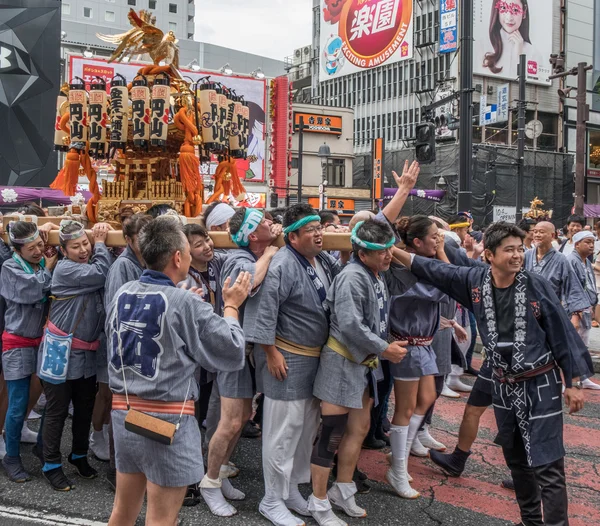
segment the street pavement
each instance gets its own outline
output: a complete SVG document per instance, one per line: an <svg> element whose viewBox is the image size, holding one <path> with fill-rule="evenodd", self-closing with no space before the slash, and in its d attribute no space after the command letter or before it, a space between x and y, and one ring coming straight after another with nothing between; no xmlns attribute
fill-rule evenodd
<svg viewBox="0 0 600 526"><path fill-rule="evenodd" d="M423 496L415 501L400 500L383 480L387 466L385 451L362 451L360 467L374 481L371 494L357 496L357 502L369 511L366 519L348 519L349 525L389 526L509 526L518 520L518 510L513 493L500 487L500 482L509 476L500 448L493 443L496 428L492 411L488 410L482 419L479 436L463 477L451 478L444 475L427 459L410 458L409 471L416 481L412 484ZM110 515L113 495L104 480L107 464L93 460L89 461L100 471L100 478L91 481L79 479L65 460L65 471L76 483L76 489L68 493L54 492L41 476L39 461L31 453L31 446L23 445L25 466L33 476L32 481L22 485L11 483L0 469L0 526L54 525L95 526L106 523ZM587 526L600 524L600 391L586 391L586 407L578 416L565 415L566 465L570 499L571 526ZM180 515L182 525L255 525L268 526L268 522L258 513L258 505L264 493L261 470L261 439L242 439L233 460L242 471L232 484L246 493L246 500L235 504L240 513L232 519L223 519L212 516L203 502L193 508L184 508ZM441 398L437 404L432 434L450 448L454 448L466 398L464 394L459 400ZM61 448L65 456L70 450L70 420ZM304 485L301 490L306 497L310 494L310 488ZM30 422L31 429L37 429L38 422ZM307 525L315 526L314 520L307 520ZM466 376L466 381L472 383L473 379ZM142 516L137 524L144 524Z"/></svg>

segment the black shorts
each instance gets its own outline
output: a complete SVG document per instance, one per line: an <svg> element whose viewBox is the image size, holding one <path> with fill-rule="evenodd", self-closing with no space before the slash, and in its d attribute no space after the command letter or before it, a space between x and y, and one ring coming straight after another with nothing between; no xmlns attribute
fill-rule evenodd
<svg viewBox="0 0 600 526"><path fill-rule="evenodd" d="M474 385L470 395L466 403L475 407L487 407L492 405L491 382L478 377Z"/></svg>

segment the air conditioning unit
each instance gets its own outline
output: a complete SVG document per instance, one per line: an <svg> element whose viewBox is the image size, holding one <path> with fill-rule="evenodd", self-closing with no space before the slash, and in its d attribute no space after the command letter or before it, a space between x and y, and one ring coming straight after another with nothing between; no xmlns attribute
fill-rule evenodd
<svg viewBox="0 0 600 526"><path fill-rule="evenodd" d="M293 65L295 66L299 66L302 62L302 57L303 51L301 48L295 50L293 56Z"/></svg>
<svg viewBox="0 0 600 526"><path fill-rule="evenodd" d="M295 81L299 80L299 67L291 67L288 73L288 77L290 81Z"/></svg>
<svg viewBox="0 0 600 526"><path fill-rule="evenodd" d="M303 48L302 61L302 63L307 63L311 61L312 50L311 46L307 46Z"/></svg>

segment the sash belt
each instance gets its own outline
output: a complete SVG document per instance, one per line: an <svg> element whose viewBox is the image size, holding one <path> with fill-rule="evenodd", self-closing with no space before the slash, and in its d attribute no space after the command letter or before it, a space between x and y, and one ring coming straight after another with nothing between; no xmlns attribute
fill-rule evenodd
<svg viewBox="0 0 600 526"><path fill-rule="evenodd" d="M332 336L329 336L326 345L335 352L340 355L352 362L357 363L356 361L345 345L344 345ZM359 364L366 366L370 369L377 369L379 362L377 355L374 354L370 355L362 362Z"/></svg>
<svg viewBox="0 0 600 526"><path fill-rule="evenodd" d="M74 350L97 351L100 344L100 340L96 340L92 342L87 342L74 337L72 339L71 348ZM67 336L67 333L61 330L52 323L53 322L48 321L48 328L50 332L54 333L59 336Z"/></svg>
<svg viewBox="0 0 600 526"><path fill-rule="evenodd" d="M430 346L433 341L433 337L411 336L402 336L392 332L390 334L394 340L399 341L407 341L409 346Z"/></svg>
<svg viewBox="0 0 600 526"><path fill-rule="evenodd" d="M4 352L20 348L27 348L31 347L36 348L41 344L42 338L29 338L17 335L11 334L5 331L2 334L2 351Z"/></svg>
<svg viewBox="0 0 600 526"><path fill-rule="evenodd" d="M179 415L183 409L183 415L195 416L195 408L193 399L185 402L169 402L153 400L145 400L135 395L129 394L129 402L130 408L143 412L152 413L170 414ZM113 394L112 405L112 410L128 410L126 396L121 394Z"/></svg>
<svg viewBox="0 0 600 526"><path fill-rule="evenodd" d="M495 378L501 383L515 384L516 383L525 381L541 375L553 370L556 366L555 361L522 373L514 374L506 373L503 369L497 368L493 370Z"/></svg>
<svg viewBox="0 0 600 526"><path fill-rule="evenodd" d="M288 352L299 355L319 358L321 351L321 347L309 347L298 344L285 339L277 335L275 341L275 346L280 348Z"/></svg>

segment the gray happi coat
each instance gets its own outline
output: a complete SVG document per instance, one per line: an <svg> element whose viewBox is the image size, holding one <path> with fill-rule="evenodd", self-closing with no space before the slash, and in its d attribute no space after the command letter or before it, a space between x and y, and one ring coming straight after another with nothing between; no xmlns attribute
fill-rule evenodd
<svg viewBox="0 0 600 526"><path fill-rule="evenodd" d="M207 268L209 275L209 281L208 286L215 296L215 303L214 308L216 313L222 315L223 311L221 273L224 263L227 258L227 254L214 252L214 258L208 263ZM202 296L203 300L210 303L210 295L207 286L202 279L199 272L190 267L187 278L178 284L179 286L184 285L189 289L193 287L201 287L203 291Z"/></svg>
<svg viewBox="0 0 600 526"><path fill-rule="evenodd" d="M214 313L211 305L205 302L197 295L176 287L167 275L146 269L138 281L128 283L120 289L111 304L107 315L106 330L110 360L109 371L109 384L113 393L124 394L123 376L117 342L121 339L128 392L147 400L157 400L169 402L184 401L189 388L188 399L198 400L199 389L194 374L198 365L209 371L236 371L244 366L244 336L238 321L231 317L223 318Z"/></svg>
<svg viewBox="0 0 600 526"><path fill-rule="evenodd" d="M590 303L591 307L595 306L598 302L597 291L594 272L592 264L587 258L584 261L576 250L575 250L566 257L573 269L575 275ZM592 329L593 312L592 308L585 309L581 318L582 329Z"/></svg>
<svg viewBox="0 0 600 526"><path fill-rule="evenodd" d="M133 250L128 245L120 256L115 260L110 269L106 278L104 293L104 304L107 311L118 290L125 284L129 282L138 280L143 271L143 267L137 258Z"/></svg>
<svg viewBox="0 0 600 526"><path fill-rule="evenodd" d="M113 258L104 243L96 242L94 246L94 251L89 263L85 264L74 262L66 258L58 262L54 270L52 281L52 294L54 298L50 309L49 320L59 329L68 334L72 333L75 338L91 343L99 339L105 322L105 312L103 298L103 294L105 283ZM95 351L78 350L74 343L71 348L67 374L67 380L86 378L96 375L97 369L97 357ZM41 366L41 355L38 360Z"/></svg>
<svg viewBox="0 0 600 526"><path fill-rule="evenodd" d="M4 321L5 331L11 334L29 338L40 338L43 334L43 329L48 311L49 300L46 299L50 290L52 276L50 271L41 268L34 274L27 274L17 262L12 257L4 262L0 276L0 293L5 303ZM2 355L3 372L6 380L18 380L27 377L36 372L37 354L39 348L29 347L5 351Z"/></svg>
<svg viewBox="0 0 600 526"><path fill-rule="evenodd" d="M361 264L353 263L347 265L336 277L329 289L326 301L330 312L330 335L345 346L353 357L354 361L350 361L326 345L322 348L319 366L313 389L314 396L322 400L339 406L353 408L362 408L363 395L369 379L369 368L360 364L372 354L381 355L387 348L389 344L387 340L380 337L381 323L387 321L380 319L380 309L374 283L369 270ZM402 293L403 283L415 283L415 278L405 269L396 267L388 272L388 280L392 285L392 293ZM388 287L382 275L377 281L377 286L381 287L385 302L389 297Z"/></svg>
<svg viewBox="0 0 600 526"><path fill-rule="evenodd" d="M255 315L244 325L247 341L255 342L254 355L256 367L257 390L262 392L271 399L287 401L308 399L313 397L313 385L319 364L318 358L295 354L279 349L286 361L288 367L287 378L281 382L270 374L267 367L266 356L261 344L267 346L275 345L275 337L279 336L286 340L309 347L322 347L328 338L329 330L329 320L318 294L305 269L287 246L280 249L271 261L267 275L256 298L258 305ZM322 252L318 257L320 263L328 268L333 278L338 274L341 268L339 263L330 255ZM331 284L325 283L326 289Z"/></svg>
<svg viewBox="0 0 600 526"><path fill-rule="evenodd" d="M482 341L485 347L491 367L512 374L525 372L555 361L563 374L567 387L571 387L573 378L589 373L591 359L581 339L572 325L548 281L536 274L522 271L517 275L515 283L515 312L510 314L515 318L514 342L511 363L507 362L497 347L497 313L494 305L490 267L458 267L430 259L415 256L411 270L420 279L428 280L474 313ZM564 457L561 380L560 371L556 369L516 384L502 383L494 376L492 394L498 431L496 443L508 448L512 447L515 431L520 432L525 448L529 465L534 467L548 464ZM584 362L572 358L578 355L588 357ZM570 352L574 346L579 350Z"/></svg>

